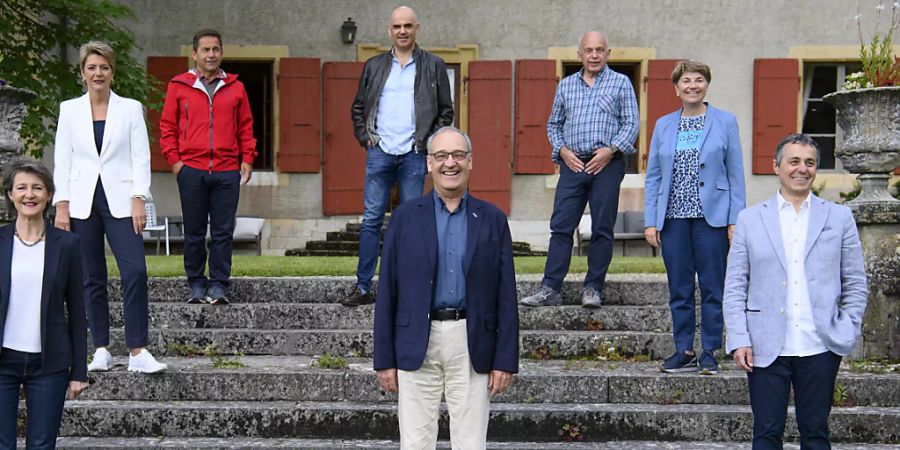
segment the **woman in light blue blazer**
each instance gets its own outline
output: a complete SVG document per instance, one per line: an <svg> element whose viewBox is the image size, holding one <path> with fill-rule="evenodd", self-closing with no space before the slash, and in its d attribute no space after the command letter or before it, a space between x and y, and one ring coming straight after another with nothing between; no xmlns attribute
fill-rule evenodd
<svg viewBox="0 0 900 450"><path fill-rule="evenodd" d="M672 373L700 370L701 374L717 374L718 366L714 352L722 347L723 318L722 306L727 253L738 212L745 207L745 187L738 125L734 115L715 108L704 102L711 76L709 66L698 61L684 60L678 63L672 75L676 94L682 101L682 108L659 119L656 124L651 141L645 187L645 238L652 247L661 247L668 279L675 345L675 353L662 363L661 370ZM701 296L701 337L702 351L698 356L693 347L695 324L695 274L699 281Z"/></svg>

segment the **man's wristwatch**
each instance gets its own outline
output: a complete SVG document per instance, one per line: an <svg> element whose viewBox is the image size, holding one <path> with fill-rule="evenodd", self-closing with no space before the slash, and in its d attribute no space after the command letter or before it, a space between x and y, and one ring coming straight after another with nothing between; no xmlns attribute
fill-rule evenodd
<svg viewBox="0 0 900 450"><path fill-rule="evenodd" d="M611 150L613 155L615 155L617 153L621 153L621 150L617 147L614 145L610 145L609 147Z"/></svg>

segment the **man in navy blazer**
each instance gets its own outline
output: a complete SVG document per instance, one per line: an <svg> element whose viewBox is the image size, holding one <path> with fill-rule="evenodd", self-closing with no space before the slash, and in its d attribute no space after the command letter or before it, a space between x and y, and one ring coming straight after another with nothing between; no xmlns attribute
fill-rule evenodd
<svg viewBox="0 0 900 450"><path fill-rule="evenodd" d="M781 182L780 191L772 198L739 213L728 261L724 298L724 313L727 339L726 348L741 369L747 372L750 398L754 418L753 449L781 449L790 390L792 386L802 449L830 449L828 422L836 376L842 357L852 351L859 336L867 301L867 281L858 232L850 209L819 198L810 192L820 156L816 142L804 134L787 136L776 148L775 170Z"/></svg>
<svg viewBox="0 0 900 450"><path fill-rule="evenodd" d="M451 445L455 448L485 448L491 396L506 389L518 367L518 315L511 238L506 217L498 208L467 193L467 184L472 161L471 141L464 133L452 127L443 127L427 140L428 170L434 182L434 191L402 204L393 213L385 235L375 308L374 365L381 388L398 393L398 410L402 448L435 448L438 430L439 407L442 394L446 397L450 418Z"/></svg>

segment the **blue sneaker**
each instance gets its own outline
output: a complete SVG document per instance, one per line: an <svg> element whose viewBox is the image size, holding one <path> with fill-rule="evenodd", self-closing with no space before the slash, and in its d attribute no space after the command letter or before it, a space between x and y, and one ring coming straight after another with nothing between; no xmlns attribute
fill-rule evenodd
<svg viewBox="0 0 900 450"><path fill-rule="evenodd" d="M714 375L718 374L718 364L717 359L713 351L707 350L701 353L698 364L700 372L700 375Z"/></svg>
<svg viewBox="0 0 900 450"><path fill-rule="evenodd" d="M661 371L668 373L678 373L696 371L698 370L697 359L696 354L689 354L685 352L676 352L673 355L666 359L661 366Z"/></svg>

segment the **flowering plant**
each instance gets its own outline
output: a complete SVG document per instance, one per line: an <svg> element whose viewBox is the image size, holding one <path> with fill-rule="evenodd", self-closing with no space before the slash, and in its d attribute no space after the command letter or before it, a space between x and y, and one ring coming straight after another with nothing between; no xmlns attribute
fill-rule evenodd
<svg viewBox="0 0 900 450"><path fill-rule="evenodd" d="M859 2L856 18L859 32L860 46L860 58L863 71L847 75L844 89L856 89L870 87L900 86L900 65L893 53L893 37L895 32L900 24L900 16L897 15L900 8L900 1L894 1L891 10L891 20L886 33L879 32L881 14L885 7L884 0L880 0L876 8L875 24L874 31L869 42L867 44L863 36L861 14L859 14Z"/></svg>

